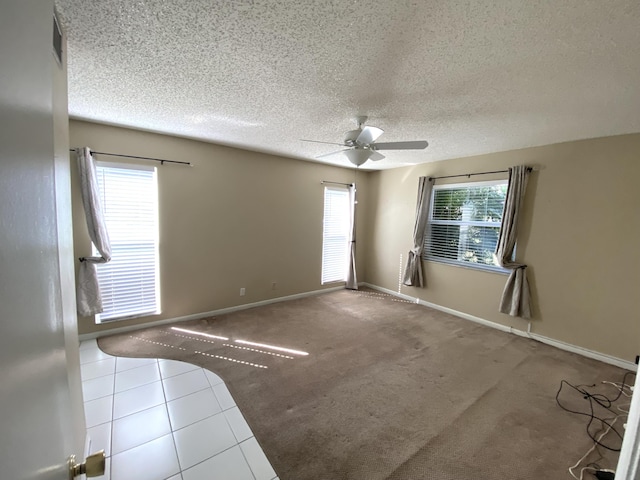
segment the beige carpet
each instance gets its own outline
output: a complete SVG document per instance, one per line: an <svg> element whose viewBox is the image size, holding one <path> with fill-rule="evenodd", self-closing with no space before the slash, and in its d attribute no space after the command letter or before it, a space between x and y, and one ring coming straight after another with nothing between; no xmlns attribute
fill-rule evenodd
<svg viewBox="0 0 640 480"><path fill-rule="evenodd" d="M370 290L357 292L345 290L173 325L231 339L226 341L173 331L169 325L99 339L99 347L111 355L168 358L195 363L221 375L281 480L483 479L571 479L567 471L592 445L584 429L589 419L565 412L556 405L555 396L562 378L574 384L592 384L603 380L620 381L625 372L617 368ZM266 354L267 349L234 342L239 339L307 351L309 356ZM568 392L562 398L569 407L588 412L588 405L581 395ZM592 458L603 467L615 467L617 454L606 453L606 459ZM615 388L603 386L603 393L614 396Z"/></svg>

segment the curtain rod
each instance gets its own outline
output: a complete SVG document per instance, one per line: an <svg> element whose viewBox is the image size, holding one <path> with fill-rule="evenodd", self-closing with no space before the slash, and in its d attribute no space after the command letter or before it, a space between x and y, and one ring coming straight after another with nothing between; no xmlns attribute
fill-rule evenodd
<svg viewBox="0 0 640 480"><path fill-rule="evenodd" d="M331 181L322 180L320 183L323 184L327 183L332 184L342 185L347 186L351 186L354 184L352 183L346 183Z"/></svg>
<svg viewBox="0 0 640 480"><path fill-rule="evenodd" d="M466 174L454 175L434 177L429 177L429 179L434 179L432 180L451 178L466 177L468 178L472 176L483 175L502 173L507 173L510 171L508 170L500 170L498 171L493 171L473 173ZM530 172L534 169L531 167L527 167L527 171Z"/></svg>
<svg viewBox="0 0 640 480"><path fill-rule="evenodd" d="M165 163L170 163L190 166L193 167L193 164L187 162L161 159L150 157L137 156L120 154L101 152L90 150L91 154L96 154L110 156L114 156L119 157L136 159L153 161L160 162L162 166ZM70 152L76 152L76 149L70 149Z"/></svg>

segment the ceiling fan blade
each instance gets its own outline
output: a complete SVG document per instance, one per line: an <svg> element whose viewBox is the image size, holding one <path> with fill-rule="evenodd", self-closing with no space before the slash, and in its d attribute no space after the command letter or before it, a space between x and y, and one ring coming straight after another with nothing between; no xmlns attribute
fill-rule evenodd
<svg viewBox="0 0 640 480"><path fill-rule="evenodd" d="M342 150L336 151L318 156L314 157L318 159L332 156L337 155L350 150L351 149L346 149Z"/></svg>
<svg viewBox="0 0 640 480"><path fill-rule="evenodd" d="M404 142L389 142L375 143L370 147L376 150L396 150L419 149L425 149L428 145L428 141L408 141Z"/></svg>
<svg viewBox="0 0 640 480"><path fill-rule="evenodd" d="M385 132L381 129L376 127L368 126L363 127L361 132L356 139L356 143L363 145L368 145L375 141L378 137Z"/></svg>
<svg viewBox="0 0 640 480"><path fill-rule="evenodd" d="M317 143L324 144L335 145L344 146L344 144L342 143L327 142L311 140L303 139L302 139L299 141Z"/></svg>
<svg viewBox="0 0 640 480"><path fill-rule="evenodd" d="M370 153L369 159L373 161L377 161L381 160L385 158L385 156L381 154L376 151L371 150L371 155Z"/></svg>

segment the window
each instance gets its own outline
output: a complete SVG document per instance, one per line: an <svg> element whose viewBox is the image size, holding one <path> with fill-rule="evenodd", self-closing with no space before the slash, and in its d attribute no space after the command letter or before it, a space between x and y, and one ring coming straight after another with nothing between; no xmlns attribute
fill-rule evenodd
<svg viewBox="0 0 640 480"><path fill-rule="evenodd" d="M157 186L156 169L152 167L105 164L98 163L96 168L103 209L112 249L112 259L109 263L97 265L98 279L103 300L104 312L96 317L98 323L138 316L160 313L158 262L158 229Z"/></svg>
<svg viewBox="0 0 640 480"><path fill-rule="evenodd" d="M347 271L350 218L349 192L347 188L333 187L325 187L324 196L323 246L322 257L322 284L339 281L344 281Z"/></svg>
<svg viewBox="0 0 640 480"><path fill-rule="evenodd" d="M446 185L438 185L433 187L427 230L424 247L424 259L465 266L504 271L494 260L494 253L498 240L508 184L507 180L489 182L480 182Z"/></svg>

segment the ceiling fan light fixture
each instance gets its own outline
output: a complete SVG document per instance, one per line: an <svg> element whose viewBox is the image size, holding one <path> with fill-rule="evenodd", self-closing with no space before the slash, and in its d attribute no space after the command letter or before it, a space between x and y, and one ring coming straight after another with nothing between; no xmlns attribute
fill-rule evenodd
<svg viewBox="0 0 640 480"><path fill-rule="evenodd" d="M343 152L347 157L352 164L359 166L365 163L369 158L371 154L371 151L367 149L360 149L359 148L348 150Z"/></svg>

